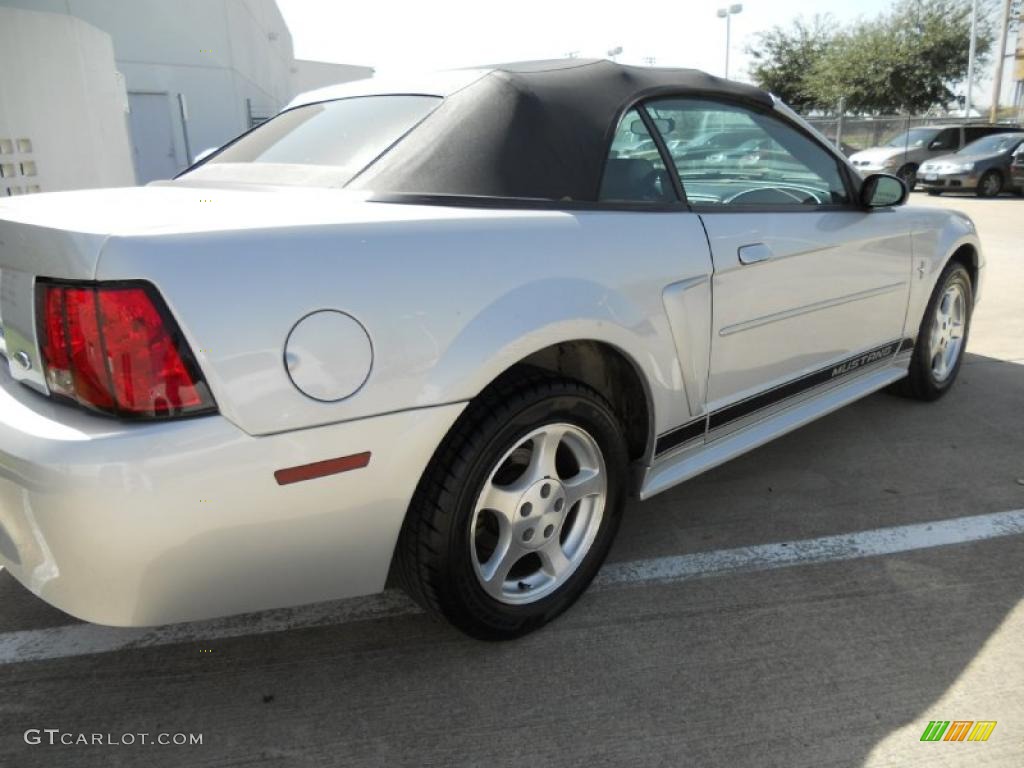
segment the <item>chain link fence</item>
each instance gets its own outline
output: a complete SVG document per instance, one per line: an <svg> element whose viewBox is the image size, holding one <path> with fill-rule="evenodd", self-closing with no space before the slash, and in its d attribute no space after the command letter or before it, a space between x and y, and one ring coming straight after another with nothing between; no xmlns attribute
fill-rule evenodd
<svg viewBox="0 0 1024 768"><path fill-rule="evenodd" d="M842 115L840 116L804 116L804 119L838 146L848 155L861 150L882 145L890 139L915 127L938 125L952 126L982 123L988 123L987 118L977 117L964 118L937 115L921 116L910 116L904 115L871 117ZM1018 124L1014 118L1006 118L998 121L1006 124L1008 129L1016 128Z"/></svg>

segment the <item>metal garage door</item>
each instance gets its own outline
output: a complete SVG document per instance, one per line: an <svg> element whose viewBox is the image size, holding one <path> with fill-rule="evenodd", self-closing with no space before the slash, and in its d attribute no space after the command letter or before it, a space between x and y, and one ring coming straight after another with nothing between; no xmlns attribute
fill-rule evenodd
<svg viewBox="0 0 1024 768"><path fill-rule="evenodd" d="M134 93L129 93L130 107L130 119L133 147L133 154L137 183L143 184L156 179L167 179L176 174L183 166L178 160L174 139L175 126L173 121L170 97L165 93Z"/></svg>

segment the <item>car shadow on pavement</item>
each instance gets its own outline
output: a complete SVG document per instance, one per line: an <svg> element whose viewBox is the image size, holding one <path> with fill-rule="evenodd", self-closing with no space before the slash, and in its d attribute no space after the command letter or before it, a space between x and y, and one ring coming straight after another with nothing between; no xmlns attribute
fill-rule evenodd
<svg viewBox="0 0 1024 768"><path fill-rule="evenodd" d="M991 765L1021 753L1020 650L1007 639L1023 632L1024 544L1019 536L876 557L701 578L678 583L593 590L550 627L514 643L488 644L472 641L421 615L183 645L0 666L0 765L134 765L144 757L146 765L427 765L860 766L884 743L887 761L921 766L959 759L938 751L984 748ZM612 559L619 561L740 547L1024 508L1024 370L1023 366L969 354L954 391L934 405L879 393L645 503L630 505ZM105 733L176 731L204 733L200 747L26 747L21 736L26 728L48 728ZM920 734L931 719L1000 721L987 744L921 744ZM3 605L31 597L8 592L0 577ZM966 686L951 704L943 698L956 686Z"/></svg>

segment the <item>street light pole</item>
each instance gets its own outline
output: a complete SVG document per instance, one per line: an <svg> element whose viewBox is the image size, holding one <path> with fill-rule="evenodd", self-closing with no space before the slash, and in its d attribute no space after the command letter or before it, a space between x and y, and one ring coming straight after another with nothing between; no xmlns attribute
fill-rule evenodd
<svg viewBox="0 0 1024 768"><path fill-rule="evenodd" d="M964 118L969 118L972 107L972 94L974 70L976 45L977 5L977 0L972 0L970 30L969 56L964 114Z"/></svg>
<svg viewBox="0 0 1024 768"><path fill-rule="evenodd" d="M725 70L724 75L726 79L728 79L729 73L729 63L731 44L731 18L732 14L731 13L726 16L726 25L727 29L726 36L725 65Z"/></svg>
<svg viewBox="0 0 1024 768"><path fill-rule="evenodd" d="M743 7L742 4L733 4L727 7L718 9L717 16L726 20L726 36L725 59L725 72L724 77L727 79L729 75L729 61L731 42L731 16L740 13Z"/></svg>
<svg viewBox="0 0 1024 768"><path fill-rule="evenodd" d="M996 67L993 82L993 88L989 119L993 124L997 121L1002 88L1003 75L1011 7L1011 0L1004 0L1001 16L1001 22L997 54Z"/></svg>

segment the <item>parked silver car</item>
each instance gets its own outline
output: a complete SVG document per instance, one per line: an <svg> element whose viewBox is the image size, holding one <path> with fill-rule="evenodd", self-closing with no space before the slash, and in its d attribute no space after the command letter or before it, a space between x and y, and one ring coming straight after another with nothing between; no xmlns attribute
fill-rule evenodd
<svg viewBox="0 0 1024 768"><path fill-rule="evenodd" d="M955 153L941 156L925 162L920 166L919 179L924 189L931 195L938 195L945 191L975 191L980 197L995 197L1005 190L1010 191L1018 188L1011 174L1011 165L1014 153L1024 142L1024 131L992 134L971 143Z"/></svg>
<svg viewBox="0 0 1024 768"><path fill-rule="evenodd" d="M312 92L172 181L136 188L42 194L0 202L0 563L31 592L84 620L117 625L161 624L382 591L391 575L426 608L478 638L510 638L532 630L565 610L593 579L610 547L628 495L645 499L876 390L891 386L926 401L946 393L957 377L984 271L980 244L972 221L957 212L903 207L907 188L892 175L861 177L824 138L766 92L696 72L576 60L468 69L393 83L374 79ZM754 162L728 151L695 154L665 139L708 130L759 134L770 147Z"/></svg>
<svg viewBox="0 0 1024 768"><path fill-rule="evenodd" d="M881 146L860 151L850 156L851 163L863 175L878 173L892 173L903 179L910 189L914 189L918 179L918 168L926 160L957 151L967 144L988 135L1013 129L1013 126L985 124L969 124L965 125L939 125L918 127L894 136Z"/></svg>

